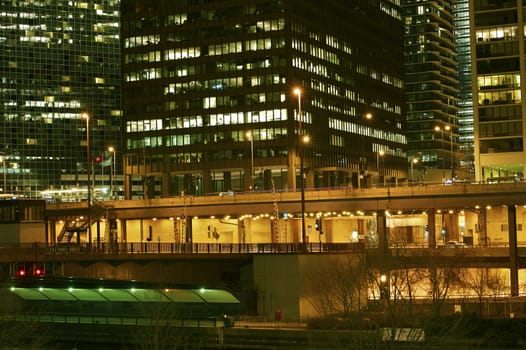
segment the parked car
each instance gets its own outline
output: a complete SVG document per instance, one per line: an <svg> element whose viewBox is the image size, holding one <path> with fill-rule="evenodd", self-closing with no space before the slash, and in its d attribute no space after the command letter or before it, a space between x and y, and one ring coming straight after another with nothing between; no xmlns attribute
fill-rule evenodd
<svg viewBox="0 0 526 350"><path fill-rule="evenodd" d="M444 246L447 247L453 248L464 247L465 245L464 243L455 241L447 241Z"/></svg>

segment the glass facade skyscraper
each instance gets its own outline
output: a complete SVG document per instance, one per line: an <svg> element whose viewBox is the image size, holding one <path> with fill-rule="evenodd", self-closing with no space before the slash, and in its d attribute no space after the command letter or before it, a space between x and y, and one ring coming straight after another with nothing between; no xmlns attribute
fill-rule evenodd
<svg viewBox="0 0 526 350"><path fill-rule="evenodd" d="M330 1L308 0L234 0L230 1L198 0L173 1L123 0L122 4L123 66L123 100L125 124L125 155L126 195L132 197L142 189L145 197L249 190L296 189L303 180L306 188L351 186L362 187L392 183L407 177L407 164L403 83L403 29L399 0ZM299 134L309 135L309 143L303 143ZM301 178L302 159L306 177ZM302 88L299 95L294 93L294 88Z"/></svg>
<svg viewBox="0 0 526 350"><path fill-rule="evenodd" d="M409 161L418 163L418 180L438 182L458 177L458 144L460 123L458 113L459 91L459 79L454 20L453 13L455 0L422 1L418 0L403 0L403 7L405 22L405 53L406 75L405 81L407 94L408 114L407 112Z"/></svg>
<svg viewBox="0 0 526 350"><path fill-rule="evenodd" d="M86 188L88 158L99 159L109 145L120 148L121 131L120 82L119 0L91 0L79 1L57 0L15 1L1 1L0 6L0 80L0 153L2 157L0 184L4 192L38 196L41 190L80 187ZM81 119L82 112L90 114L90 156L87 155L86 121ZM101 177L95 176L102 170L95 164L94 183L100 185Z"/></svg>
<svg viewBox="0 0 526 350"><path fill-rule="evenodd" d="M454 6L454 19L457 57L459 77L459 100L458 107L459 125L458 134L459 132L457 159L459 178L465 179L474 180L475 176L474 171L474 129L473 106L471 50L471 25L469 14L469 0L458 0Z"/></svg>
<svg viewBox="0 0 526 350"><path fill-rule="evenodd" d="M524 150L525 138L524 118L526 106L523 97L526 93L525 86L522 82L526 75L524 47L525 29L524 16L525 8L522 0L471 0L470 5L470 19L473 25L472 37L476 39L472 43L474 78L474 111L476 179L480 181L499 182L522 181L524 176L524 166L526 159Z"/></svg>

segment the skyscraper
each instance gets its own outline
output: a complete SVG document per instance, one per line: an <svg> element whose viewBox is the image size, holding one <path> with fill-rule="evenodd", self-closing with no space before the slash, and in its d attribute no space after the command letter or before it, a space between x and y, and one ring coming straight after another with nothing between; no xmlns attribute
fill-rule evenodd
<svg viewBox="0 0 526 350"><path fill-rule="evenodd" d="M475 176L474 170L475 166L474 159L474 136L473 105L471 47L471 24L469 14L469 0L458 0L454 6L454 18L456 47L459 77L459 101L458 105L459 129L458 148L456 154L459 178L463 179L474 180Z"/></svg>
<svg viewBox="0 0 526 350"><path fill-rule="evenodd" d="M403 9L405 20L405 36L404 40L406 72L406 97L408 108L407 112L409 161L417 160L420 170L418 178L425 181L443 181L457 177L458 163L457 155L459 131L458 105L459 99L459 82L453 9L454 0L423 1L415 0L403 0Z"/></svg>
<svg viewBox="0 0 526 350"><path fill-rule="evenodd" d="M472 0L470 4L470 21L474 24L472 35L475 39L472 43L474 79L473 95L477 97L474 101L475 157L476 179L480 181L498 182L522 180L524 175L524 165L526 161L524 150L525 129L524 124L525 105L522 96L526 95L525 85L521 83L526 75L524 47L524 12L523 2L518 0Z"/></svg>
<svg viewBox="0 0 526 350"><path fill-rule="evenodd" d="M97 159L109 145L120 147L120 75L119 0L94 0L78 1L56 0L15 1L1 1L0 6L0 87L0 151L2 162L0 169L3 174L1 186L4 193L15 193L36 196L40 190L67 187L86 187L88 158ZM90 136L86 134L86 121L81 119L82 112L90 115ZM87 155L88 138L91 145L91 155ZM93 176L98 185L101 177Z"/></svg>
<svg viewBox="0 0 526 350"><path fill-rule="evenodd" d="M392 183L407 177L407 165L403 85L403 59L401 9L396 0L330 0L263 0L207 1L199 0L173 1L123 0L122 4L123 66L123 95L126 153L125 159L126 195L131 198L142 188L145 197L232 191L295 189L302 184L308 188L345 186L362 187Z"/></svg>

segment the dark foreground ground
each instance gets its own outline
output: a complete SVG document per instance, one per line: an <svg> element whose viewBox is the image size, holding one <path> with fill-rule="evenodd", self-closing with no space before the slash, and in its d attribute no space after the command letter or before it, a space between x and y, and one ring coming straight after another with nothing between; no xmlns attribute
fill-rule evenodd
<svg viewBox="0 0 526 350"><path fill-rule="evenodd" d="M90 350L149 349L153 350L198 349L202 350L221 349L301 350L394 349L429 349L468 350L472 349L505 350L526 349L526 319L481 319L472 315L455 315L430 321L421 328L388 328L361 330L339 329L311 329L307 327L300 328L284 323L259 324L256 328L246 324L230 328L185 328L164 326L161 321L156 324L131 325L99 325L42 323L0 322L0 349L49 350Z"/></svg>

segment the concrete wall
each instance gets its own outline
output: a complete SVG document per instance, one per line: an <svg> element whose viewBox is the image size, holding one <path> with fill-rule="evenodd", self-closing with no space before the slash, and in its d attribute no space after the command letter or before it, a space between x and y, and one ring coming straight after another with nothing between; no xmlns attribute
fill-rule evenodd
<svg viewBox="0 0 526 350"><path fill-rule="evenodd" d="M0 238L0 242L8 244L31 243L39 242L40 243L46 243L45 228L46 224L43 222L36 222L34 223L23 223L5 224L1 225Z"/></svg>
<svg viewBox="0 0 526 350"><path fill-rule="evenodd" d="M335 278L343 280L345 276L332 273L336 270L343 274L350 274L352 270L345 270L352 266L347 263L358 264L360 256L352 256L348 254L340 254L338 255L272 255L268 256L260 255L255 256L253 261L254 285L258 295L258 315L263 317L267 320L276 320L276 313L280 312L284 321L303 321L311 317L320 315L319 305L316 305L315 293L321 282L326 284L325 294L335 294ZM347 266L343 269L336 269L334 265Z"/></svg>

